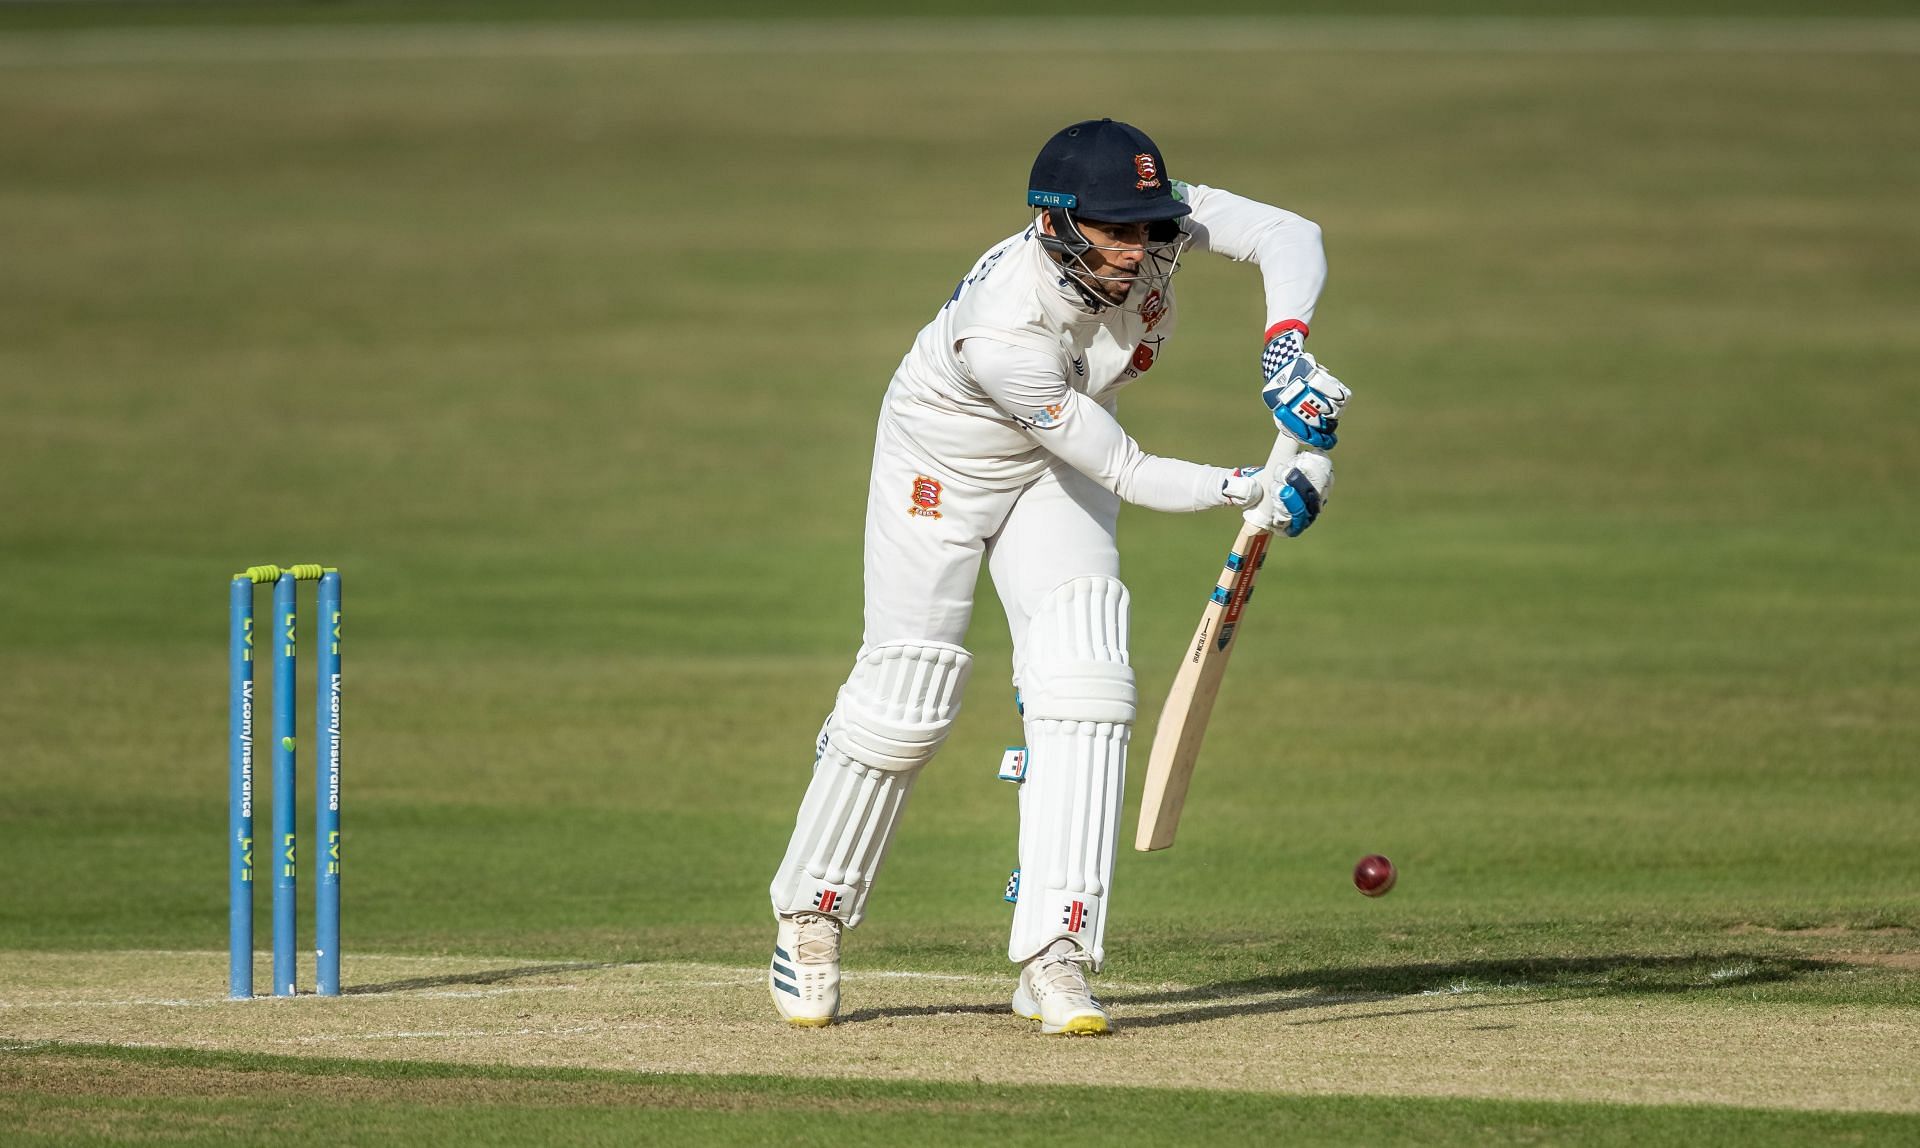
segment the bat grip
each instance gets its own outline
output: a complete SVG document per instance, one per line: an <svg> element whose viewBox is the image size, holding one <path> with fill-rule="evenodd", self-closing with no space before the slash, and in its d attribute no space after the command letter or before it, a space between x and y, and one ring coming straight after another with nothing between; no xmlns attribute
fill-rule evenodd
<svg viewBox="0 0 1920 1148"><path fill-rule="evenodd" d="M1284 473L1285 468L1289 466L1299 449L1299 442L1282 432L1277 438L1265 466L1265 472L1270 481L1277 481ZM1263 523L1264 515L1260 513L1261 507L1256 505L1243 512L1243 517L1251 527L1263 531L1267 529Z"/></svg>
<svg viewBox="0 0 1920 1148"><path fill-rule="evenodd" d="M1275 471L1285 467L1293 460L1300 448L1299 442L1289 435L1281 432L1277 437L1266 464L1266 470Z"/></svg>

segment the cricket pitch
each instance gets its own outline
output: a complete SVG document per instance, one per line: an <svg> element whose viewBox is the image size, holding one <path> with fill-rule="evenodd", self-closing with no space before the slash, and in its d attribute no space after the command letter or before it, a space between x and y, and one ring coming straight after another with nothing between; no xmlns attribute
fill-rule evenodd
<svg viewBox="0 0 1920 1148"><path fill-rule="evenodd" d="M667 1072L1027 1083L1113 1083L1300 1094L1459 1097L1920 1113L1920 1010L1598 995L1571 988L1486 987L1407 995L1289 990L1258 992L1104 980L1099 986L1119 1029L1109 1039L1047 1039L1007 1009L1009 978L849 969L842 1023L825 1030L791 1030L774 1019L762 970L696 963L568 964L449 957L355 956L342 998L225 1000L223 952L0 953L0 1044L90 1043L314 1056Z"/></svg>

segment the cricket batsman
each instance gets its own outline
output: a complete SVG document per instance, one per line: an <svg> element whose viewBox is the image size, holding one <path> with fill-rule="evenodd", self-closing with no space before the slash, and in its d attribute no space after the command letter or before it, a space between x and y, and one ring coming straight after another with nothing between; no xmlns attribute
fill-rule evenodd
<svg viewBox="0 0 1920 1148"><path fill-rule="evenodd" d="M866 517L864 635L857 659L817 739L817 757L785 856L769 888L777 923L768 983L779 1014L795 1026L827 1026L838 1015L841 936L862 921L868 896L918 775L947 737L973 668L965 640L979 567L985 559L1013 635L1013 675L1029 753L1019 800L1020 882L1007 954L1021 968L1011 1007L1049 1034L1100 1034L1111 1026L1086 977L1101 966L1136 689L1128 651L1129 592L1120 579L1115 526L1121 501L1172 513L1230 506L1281 536L1297 535L1317 518L1333 482L1326 455L1304 451L1279 475L1147 455L1115 418L1118 393L1156 365L1179 325L1173 274L1189 249L1256 264L1265 296L1264 395L1282 431L1317 451L1330 449L1349 391L1302 350L1327 270L1318 226L1301 216L1211 187L1171 179L1159 148L1137 128L1105 118L1067 126L1042 147L1029 178L1030 225L983 253L919 335L886 389L876 433Z"/></svg>

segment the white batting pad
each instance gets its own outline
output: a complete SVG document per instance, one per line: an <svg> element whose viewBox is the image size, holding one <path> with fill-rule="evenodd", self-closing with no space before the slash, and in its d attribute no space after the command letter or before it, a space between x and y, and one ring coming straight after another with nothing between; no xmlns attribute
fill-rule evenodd
<svg viewBox="0 0 1920 1148"><path fill-rule="evenodd" d="M1081 577L1051 591L1029 623L1020 678L1029 753L1026 781L1021 789L1020 885L1009 949L1009 959L1025 963L1058 938L1072 939L1090 954L1097 968L1104 955L1105 902L1111 880L1124 787L1126 753L1136 709L1135 683L1127 652L1128 591L1120 581L1106 577Z"/></svg>
<svg viewBox="0 0 1920 1148"><path fill-rule="evenodd" d="M821 747L789 847L770 888L775 913L820 912L857 926L875 874L882 862L918 772L941 746L960 707L972 660L967 650L951 644L891 642L863 651L839 696L819 743Z"/></svg>

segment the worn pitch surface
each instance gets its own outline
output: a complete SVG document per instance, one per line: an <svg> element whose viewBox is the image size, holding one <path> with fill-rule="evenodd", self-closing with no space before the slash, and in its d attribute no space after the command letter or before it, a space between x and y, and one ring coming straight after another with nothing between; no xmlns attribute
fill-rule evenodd
<svg viewBox="0 0 1920 1148"><path fill-rule="evenodd" d="M225 965L217 952L0 953L0 1027L10 1042L74 1041L300 1055L684 1072L1024 1083L1118 1082L1245 1091L1656 1103L1703 1103L1778 1108L1920 1113L1920 1012L1827 1005L1746 1007L1736 1001L1678 1008L1658 999L1609 998L1573 989L1506 988L1408 995L1284 991L1221 995L1176 984L1109 983L1104 990L1121 1027L1111 1040L1045 1040L1005 1008L1006 977L861 971L850 985L845 1023L827 1030L787 1030L770 1020L762 970L693 963L599 965L363 955L353 963L364 982L339 1001L310 997L233 1002L207 993Z"/></svg>

